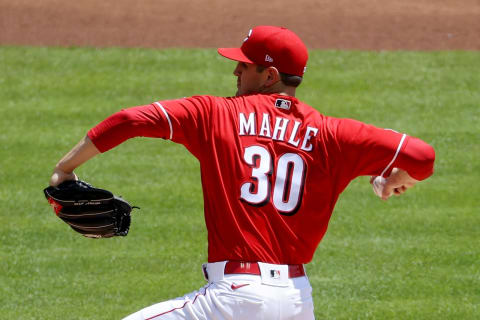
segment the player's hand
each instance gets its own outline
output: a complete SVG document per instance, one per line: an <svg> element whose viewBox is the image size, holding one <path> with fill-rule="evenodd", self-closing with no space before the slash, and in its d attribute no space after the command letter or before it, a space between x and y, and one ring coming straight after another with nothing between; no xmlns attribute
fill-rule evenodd
<svg viewBox="0 0 480 320"><path fill-rule="evenodd" d="M381 195L382 200L386 200L393 195L397 195L398 196L404 193L409 189L413 187L418 181L410 176L407 172L403 170L395 167L389 177L385 179L386 181L383 188ZM375 177L371 177L373 178L369 181L372 183Z"/></svg>
<svg viewBox="0 0 480 320"><path fill-rule="evenodd" d="M49 185L55 187L62 183L62 182L72 180L78 180L78 179L77 175L73 172L69 173L67 173L63 171L56 167L50 179Z"/></svg>

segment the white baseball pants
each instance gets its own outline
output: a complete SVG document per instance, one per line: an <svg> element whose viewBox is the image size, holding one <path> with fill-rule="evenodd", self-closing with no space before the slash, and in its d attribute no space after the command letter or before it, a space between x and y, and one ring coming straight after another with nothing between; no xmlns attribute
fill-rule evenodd
<svg viewBox="0 0 480 320"><path fill-rule="evenodd" d="M176 320L180 319L191 320L235 320L239 319L246 320L309 320L314 319L312 294L312 290L307 275L293 278L288 278L288 265L275 265L260 263L261 275L242 274L224 274L226 261L205 264L209 283L199 290L178 298L156 304L141 310L123 319L126 320Z"/></svg>

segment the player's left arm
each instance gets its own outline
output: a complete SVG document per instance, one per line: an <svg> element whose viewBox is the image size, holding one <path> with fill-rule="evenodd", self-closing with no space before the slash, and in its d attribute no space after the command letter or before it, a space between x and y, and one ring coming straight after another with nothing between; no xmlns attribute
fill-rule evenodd
<svg viewBox="0 0 480 320"><path fill-rule="evenodd" d="M49 182L50 186L57 186L65 181L72 180L78 180L74 170L98 154L109 150L122 143L128 139L139 136L156 137L165 137L169 130L167 125L165 125L165 119L155 105L147 105L125 109L111 115L90 130L85 137L80 140L77 145L70 150L56 165Z"/></svg>
<svg viewBox="0 0 480 320"><path fill-rule="evenodd" d="M78 167L96 155L100 153L100 152L92 142L88 136L85 136L82 140L65 155L57 164L54 170L49 182L50 186L57 186L65 181L74 180L78 180L78 178L73 171Z"/></svg>
<svg viewBox="0 0 480 320"><path fill-rule="evenodd" d="M207 123L208 111L213 102L205 97L192 98L158 102L148 105L127 108L113 114L88 131L87 135L58 162L50 179L50 186L56 186L66 180L77 180L77 177L73 171L81 165L99 153L103 153L134 137L142 137L161 138L184 144L191 151L199 150L201 145L199 132L203 131L198 129L202 123Z"/></svg>

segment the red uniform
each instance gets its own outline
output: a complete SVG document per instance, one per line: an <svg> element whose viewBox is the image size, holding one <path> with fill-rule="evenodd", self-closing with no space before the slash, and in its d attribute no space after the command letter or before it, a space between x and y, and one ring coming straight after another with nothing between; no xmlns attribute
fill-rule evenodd
<svg viewBox="0 0 480 320"><path fill-rule="evenodd" d="M390 130L382 129L353 120L327 117L295 98L279 95L256 94L229 98L202 96L160 102L124 110L113 115L89 131L88 136L100 151L104 152L129 138L139 136L164 138L182 144L200 161L204 200L205 219L208 232L208 261L212 262L228 260L247 261L259 261L278 264L298 264L310 262L315 250L325 233L338 196L354 178L363 175L388 175L393 167L405 169L414 179L423 180L433 173L434 152L432 147L418 139Z"/></svg>

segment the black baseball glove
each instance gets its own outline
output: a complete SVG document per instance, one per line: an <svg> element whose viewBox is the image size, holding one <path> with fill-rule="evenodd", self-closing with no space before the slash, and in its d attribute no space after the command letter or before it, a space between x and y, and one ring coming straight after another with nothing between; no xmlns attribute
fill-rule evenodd
<svg viewBox="0 0 480 320"><path fill-rule="evenodd" d="M95 238L107 238L115 236L127 236L131 221L130 213L133 207L128 202L121 198L113 195L110 191L96 188L85 182L79 180L77 181L66 181L55 187L50 186L44 189L44 193L47 199L57 216L65 222L73 229L86 237Z"/></svg>

